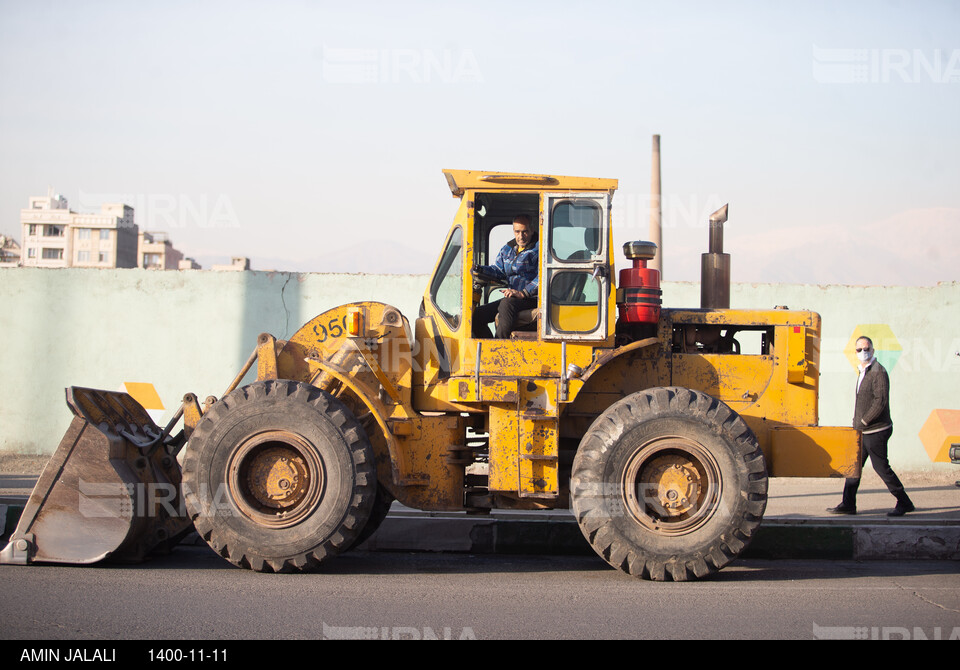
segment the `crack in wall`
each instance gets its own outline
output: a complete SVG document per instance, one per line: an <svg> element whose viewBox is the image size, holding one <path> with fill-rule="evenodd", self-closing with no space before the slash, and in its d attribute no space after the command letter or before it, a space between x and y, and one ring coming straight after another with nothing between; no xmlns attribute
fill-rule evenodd
<svg viewBox="0 0 960 670"><path fill-rule="evenodd" d="M281 289L280 297L285 317L285 323L282 338L285 340L289 338L290 311L285 302L285 290L292 277L291 273L285 273L286 279Z"/></svg>

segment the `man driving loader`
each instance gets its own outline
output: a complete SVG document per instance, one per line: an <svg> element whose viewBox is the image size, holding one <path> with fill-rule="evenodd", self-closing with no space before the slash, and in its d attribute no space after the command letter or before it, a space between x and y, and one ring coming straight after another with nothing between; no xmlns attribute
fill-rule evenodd
<svg viewBox="0 0 960 670"><path fill-rule="evenodd" d="M474 312L472 333L474 338L490 338L489 323L496 321L496 338L508 338L515 327L519 312L537 308L539 251L537 232L528 215L521 214L514 217L513 226L514 238L501 249L494 264L474 268L474 274L486 275L506 284L503 298L477 307Z"/></svg>

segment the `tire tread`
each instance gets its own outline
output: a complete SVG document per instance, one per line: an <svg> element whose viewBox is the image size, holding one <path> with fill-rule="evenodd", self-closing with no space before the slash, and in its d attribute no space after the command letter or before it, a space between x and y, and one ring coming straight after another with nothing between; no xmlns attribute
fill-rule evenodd
<svg viewBox="0 0 960 670"><path fill-rule="evenodd" d="M759 527L766 505L768 482L763 454L752 431L739 415L724 403L705 393L679 387L659 387L630 395L612 405L598 417L583 438L575 459L571 480L571 493L575 517L586 539L607 562L625 573L644 579L681 581L706 577L725 567L743 551ZM680 415L697 420L726 436L726 441L731 444L739 465L746 473L742 492L744 513L704 551L660 559L632 543L617 530L603 500L603 468L617 441L635 425L650 418Z"/></svg>
<svg viewBox="0 0 960 670"><path fill-rule="evenodd" d="M348 548L360 531L373 506L376 489L376 471L371 447L362 428L346 407L324 392L308 384L286 380L267 380L239 388L213 405L198 423L187 446L183 461L183 484L186 506L198 534L219 554L235 565L260 572L278 572L309 571L317 568L322 562ZM198 475L203 457L203 446L209 440L215 425L227 415L255 403L287 403L291 402L307 404L318 410L336 426L349 450L354 466L354 481L347 510L340 525L347 531L338 530L313 548L285 558L264 557L257 548L240 538L231 539L232 533L222 531L216 515L196 493L199 489Z"/></svg>

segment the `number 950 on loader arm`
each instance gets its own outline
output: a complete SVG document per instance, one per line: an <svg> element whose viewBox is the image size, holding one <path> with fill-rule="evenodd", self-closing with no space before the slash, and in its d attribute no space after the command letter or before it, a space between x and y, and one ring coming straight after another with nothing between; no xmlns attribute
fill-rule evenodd
<svg viewBox="0 0 960 670"><path fill-rule="evenodd" d="M317 316L284 342L262 333L250 360L221 397L200 402L190 393L169 426L161 430L129 395L74 388L67 393L76 418L40 479L0 563L87 563L110 557L135 561L152 550L169 548L191 527L219 554L236 565L260 571L307 571L361 543L377 529L394 500L414 509L482 514L497 510L571 509L587 541L606 562L629 574L646 579L685 581L714 573L735 559L755 536L766 508L768 477L845 477L859 474L859 433L852 428L818 426L820 316L810 311L729 309L729 256L721 251L726 206L710 219L710 252L702 255L702 305L691 309L663 307L658 270L646 266L658 251L652 242L628 242L621 247L628 263L616 273L610 211L617 180L447 169L447 183L460 204L413 323L389 304L364 302L340 306ZM536 228L539 258L536 308L518 316L516 331L501 339L473 326L476 308L499 299L498 289L471 269L493 264L521 214ZM239 385L255 363L257 381Z"/></svg>

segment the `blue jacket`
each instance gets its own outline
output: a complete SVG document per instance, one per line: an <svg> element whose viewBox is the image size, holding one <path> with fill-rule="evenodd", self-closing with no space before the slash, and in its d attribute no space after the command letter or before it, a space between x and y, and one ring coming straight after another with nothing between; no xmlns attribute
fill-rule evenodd
<svg viewBox="0 0 960 670"><path fill-rule="evenodd" d="M536 297L538 290L539 247L538 242L517 254L517 242L513 239L501 249L493 265L483 267L484 272L492 275L506 282L509 288L522 291L528 297Z"/></svg>

